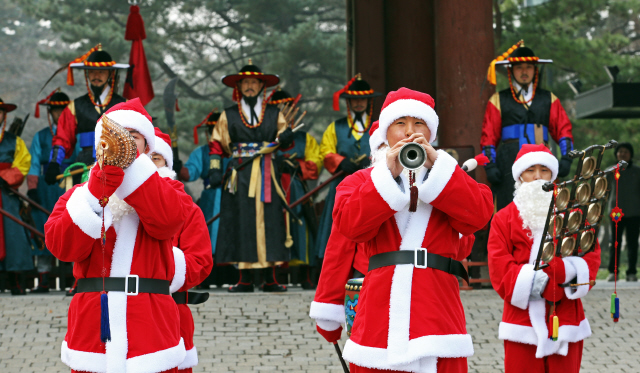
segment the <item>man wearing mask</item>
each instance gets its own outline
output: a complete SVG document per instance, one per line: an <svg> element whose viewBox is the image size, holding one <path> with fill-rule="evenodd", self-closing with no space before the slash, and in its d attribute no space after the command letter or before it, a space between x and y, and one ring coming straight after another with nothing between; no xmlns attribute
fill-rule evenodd
<svg viewBox="0 0 640 373"><path fill-rule="evenodd" d="M492 62L488 78L491 84L495 85L495 66L506 65L509 82L509 88L496 93L489 99L483 121L481 141L480 145L491 162L485 166L488 181L491 183L497 210L502 209L513 200L514 182L511 175L511 167L520 148L525 144L543 144L549 147L549 136L559 145L562 158L559 166L558 177L564 177L570 172L571 160L567 153L573 149L572 125L558 98L552 93L539 87L540 74L539 65L553 62L538 58L531 49L519 42L508 51Z"/></svg>
<svg viewBox="0 0 640 373"><path fill-rule="evenodd" d="M37 132L33 137L30 148L31 158L31 166L27 175L28 196L48 210L51 211L60 197L64 194L65 190L56 184L50 185L46 183L44 179L50 157L52 138L56 134L58 121L63 111L71 101L67 95L58 88L45 98L37 103L35 111L35 117L40 118L40 105L46 106L48 126ZM35 293L49 292L49 273L52 267L53 257L44 244L36 237L34 255L37 256L38 286L30 292ZM48 217L45 213L32 207L31 215L38 230L44 232L44 225ZM65 169L75 160L75 154L64 160L61 169Z"/></svg>
<svg viewBox="0 0 640 373"><path fill-rule="evenodd" d="M211 189L222 185L221 208L219 231L225 233L218 235L215 255L216 263L237 263L240 270L240 280L237 284L229 288L229 292L254 292L254 276L261 270L264 275L264 292L287 291L275 278L275 266L288 261L290 251L285 245L285 221L283 212L284 194L278 182L279 178L271 152L252 159L265 145L277 140L280 144L279 149L286 150L294 143L294 135L276 106L267 104L264 88L277 85L279 79L277 75L265 74L249 60L249 64L245 66L236 74L223 76L222 83L234 89L232 98L238 103L225 109L213 131L210 143L210 161L209 180ZM222 157L232 158L223 172ZM240 169L241 163L251 162Z"/></svg>
<svg viewBox="0 0 640 373"><path fill-rule="evenodd" d="M81 162L88 166L95 162L94 131L97 122L101 115L115 105L127 101L116 93L119 70L129 68L129 64L117 64L108 53L102 50L100 43L86 54L71 62L68 69L67 84L74 85L73 69L84 70L87 89L87 94L75 99L64 109L59 118L57 131L52 140L52 148L47 169L45 175L45 179L48 184L55 184L57 175L64 171L61 166L71 155L78 141L80 148L76 161Z"/></svg>

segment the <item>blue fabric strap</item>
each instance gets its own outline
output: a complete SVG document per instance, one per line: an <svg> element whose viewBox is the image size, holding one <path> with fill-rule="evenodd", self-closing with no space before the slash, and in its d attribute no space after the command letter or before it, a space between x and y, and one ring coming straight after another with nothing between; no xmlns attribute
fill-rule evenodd
<svg viewBox="0 0 640 373"><path fill-rule="evenodd" d="M63 147L59 146L54 146L51 151L50 156L50 162L55 162L61 165L65 158L65 151Z"/></svg>
<svg viewBox="0 0 640 373"><path fill-rule="evenodd" d="M567 153L573 150L573 144L572 140L568 137L563 137L558 142L560 147L561 153L562 156L567 155Z"/></svg>
<svg viewBox="0 0 640 373"><path fill-rule="evenodd" d="M84 148L87 147L95 147L95 133L93 132L84 132L78 134L78 139L80 147Z"/></svg>

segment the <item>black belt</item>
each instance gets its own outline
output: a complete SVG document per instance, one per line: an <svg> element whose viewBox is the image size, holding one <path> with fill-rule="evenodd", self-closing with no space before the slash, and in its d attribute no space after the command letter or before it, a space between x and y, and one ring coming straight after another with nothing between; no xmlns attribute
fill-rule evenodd
<svg viewBox="0 0 640 373"><path fill-rule="evenodd" d="M210 294L207 292L176 292L171 295L176 303L177 304L200 304L206 302L208 299Z"/></svg>
<svg viewBox="0 0 640 373"><path fill-rule="evenodd" d="M135 275L124 277L104 277L104 291L111 291L124 292L128 295L136 295L139 293L149 293L170 295L170 281L157 279L141 278ZM90 292L99 292L103 291L103 278L83 278L77 280L77 293ZM125 290L125 282L127 285Z"/></svg>
<svg viewBox="0 0 640 373"><path fill-rule="evenodd" d="M407 264L411 264L418 268L430 268L439 270L462 278L468 283L469 279L468 274L461 262L435 254L426 252L426 250L401 250L378 254L373 256L369 260L369 266L368 271L387 266ZM426 264L425 261L425 253L426 255Z"/></svg>

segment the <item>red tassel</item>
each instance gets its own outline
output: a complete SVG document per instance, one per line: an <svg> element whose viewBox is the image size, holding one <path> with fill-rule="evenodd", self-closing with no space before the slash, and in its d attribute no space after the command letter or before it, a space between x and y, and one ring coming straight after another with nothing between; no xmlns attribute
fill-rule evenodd
<svg viewBox="0 0 640 373"><path fill-rule="evenodd" d="M478 166L484 166L490 162L487 156L483 153L480 154L474 157L478 164Z"/></svg>
<svg viewBox="0 0 640 373"><path fill-rule="evenodd" d="M418 190L417 186L414 185L410 187L410 204L409 211L412 212L416 212L417 208L418 198Z"/></svg>
<svg viewBox="0 0 640 373"><path fill-rule="evenodd" d="M341 89L334 93L333 98L333 109L334 111L338 111L340 110L339 101L340 95L345 92L352 83L357 79L358 75L356 75Z"/></svg>
<svg viewBox="0 0 640 373"><path fill-rule="evenodd" d="M71 67L70 64L69 64L67 68L67 85L72 86L74 86L75 85L73 72Z"/></svg>
<svg viewBox="0 0 640 373"><path fill-rule="evenodd" d="M198 132L197 132L200 127L207 122L210 116L211 116L216 109L215 108L213 112L212 110L204 119L204 120L194 127L193 133L194 139L194 144L199 144Z"/></svg>
<svg viewBox="0 0 640 373"><path fill-rule="evenodd" d="M130 12L127 20L125 34L125 40L131 41L136 40L142 40L146 39L146 34L143 20L140 14L139 7L136 5L132 5L130 8Z"/></svg>
<svg viewBox="0 0 640 373"><path fill-rule="evenodd" d="M35 118L40 118L40 109L39 107L40 103L39 101L36 105L35 112Z"/></svg>
<svg viewBox="0 0 640 373"><path fill-rule="evenodd" d="M35 114L35 118L40 118L40 110L39 106L43 104L46 104L53 95L61 89L59 88L57 88L53 90L48 96L41 100L36 103Z"/></svg>
<svg viewBox="0 0 640 373"><path fill-rule="evenodd" d="M175 104L175 111L179 112L180 110L180 108L178 104L178 100L176 97Z"/></svg>

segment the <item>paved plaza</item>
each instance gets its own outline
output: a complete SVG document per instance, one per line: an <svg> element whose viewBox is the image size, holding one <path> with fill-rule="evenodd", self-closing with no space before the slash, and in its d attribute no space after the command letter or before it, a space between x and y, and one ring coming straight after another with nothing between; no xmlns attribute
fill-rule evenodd
<svg viewBox="0 0 640 373"><path fill-rule="evenodd" d="M199 352L200 363L194 372L242 372L265 371L288 372L342 372L333 346L321 339L307 313L315 292L294 289L287 293L278 295L258 293L243 295L232 295L215 289L208 303L192 307L196 326L195 342ZM0 295L0 372L70 372L60 360L60 346L66 330L66 313L70 299L59 293L13 297L5 293ZM581 372L640 372L640 285L620 283L618 290L621 301L621 321L614 325L609 315L609 302L613 284L600 282L585 299L585 309L593 330L593 336L586 340ZM475 355L469 359L469 372L502 372L503 347L496 335L502 309L502 301L493 290L475 290L461 293L466 312L468 329L474 340Z"/></svg>

